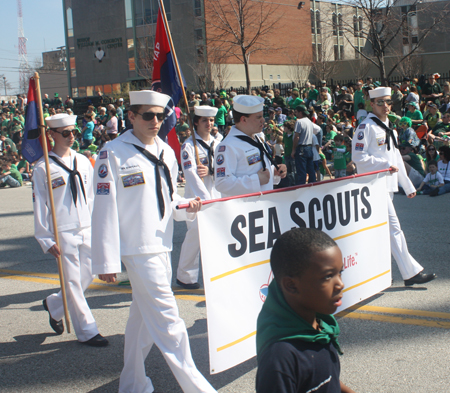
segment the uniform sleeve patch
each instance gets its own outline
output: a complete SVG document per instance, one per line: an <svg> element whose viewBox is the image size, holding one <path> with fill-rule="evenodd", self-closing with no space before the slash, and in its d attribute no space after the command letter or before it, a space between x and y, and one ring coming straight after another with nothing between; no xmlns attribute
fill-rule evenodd
<svg viewBox="0 0 450 393"><path fill-rule="evenodd" d="M182 158L185 160L189 158L189 155L187 151L183 151L182 154Z"/></svg>
<svg viewBox="0 0 450 393"><path fill-rule="evenodd" d="M226 150L226 146L225 145L221 145L220 147L219 145L218 152L224 152Z"/></svg>
<svg viewBox="0 0 450 393"><path fill-rule="evenodd" d="M248 165L252 165L256 164L256 163L261 161L260 154L258 153L256 153L249 156L247 156Z"/></svg>
<svg viewBox="0 0 450 393"><path fill-rule="evenodd" d="M109 195L110 193L110 183L98 183L97 185L97 189L96 194L99 195Z"/></svg>
<svg viewBox="0 0 450 393"><path fill-rule="evenodd" d="M364 145L365 144L360 143L356 143L355 148L356 151L363 151Z"/></svg>
<svg viewBox="0 0 450 393"><path fill-rule="evenodd" d="M219 154L216 159L216 163L219 165L222 165L224 162L224 156L221 154Z"/></svg>
<svg viewBox="0 0 450 393"><path fill-rule="evenodd" d="M358 140L362 140L364 137L364 133L365 132L362 131L358 132L357 138Z"/></svg>
<svg viewBox="0 0 450 393"><path fill-rule="evenodd" d="M105 178L108 174L108 168L106 164L103 164L99 167L98 172L98 176L101 178Z"/></svg>
<svg viewBox="0 0 450 393"><path fill-rule="evenodd" d="M216 172L216 176L217 178L221 177L225 177L225 168L221 167L223 168L217 168Z"/></svg>
<svg viewBox="0 0 450 393"><path fill-rule="evenodd" d="M99 155L99 159L107 159L108 155L108 151L107 150L104 150L100 151Z"/></svg>
<svg viewBox="0 0 450 393"><path fill-rule="evenodd" d="M66 184L62 176L61 176L54 179L53 178L51 182L52 184L52 189L55 189L60 187Z"/></svg>
<svg viewBox="0 0 450 393"><path fill-rule="evenodd" d="M139 173L135 173L128 175L126 175L122 176L122 180L124 188L126 188L140 185L145 183L143 172L137 172Z"/></svg>
<svg viewBox="0 0 450 393"><path fill-rule="evenodd" d="M360 124L358 128L361 129L365 129L366 125L365 123L361 124Z"/></svg>
<svg viewBox="0 0 450 393"><path fill-rule="evenodd" d="M191 168L192 166L192 165L191 161L185 161L183 165L183 166L185 170Z"/></svg>

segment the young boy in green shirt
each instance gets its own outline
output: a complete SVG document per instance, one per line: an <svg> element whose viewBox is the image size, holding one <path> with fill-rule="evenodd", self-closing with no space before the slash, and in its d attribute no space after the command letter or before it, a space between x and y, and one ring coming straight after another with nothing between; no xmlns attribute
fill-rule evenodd
<svg viewBox="0 0 450 393"><path fill-rule="evenodd" d="M344 144L344 136L341 134L337 134L334 139L335 148L333 146L334 165L335 173L335 179L347 176L347 164L345 155L346 151L346 147Z"/></svg>
<svg viewBox="0 0 450 393"><path fill-rule="evenodd" d="M341 251L333 239L319 229L295 228L285 233L278 238L271 252L270 264L275 278L270 284L268 294L257 321L257 332L256 336L258 369L256 379L256 393L317 392L315 391L334 393L338 392L355 393L339 380L340 366L338 353L342 354L337 338L340 331L336 320L332 315L341 304L344 286L341 276L343 269L343 260Z"/></svg>
<svg viewBox="0 0 450 393"><path fill-rule="evenodd" d="M12 163L10 159L3 159L1 163L2 171L0 178L0 187L4 187L8 185L13 188L22 186L22 177L20 173L16 168L12 168Z"/></svg>

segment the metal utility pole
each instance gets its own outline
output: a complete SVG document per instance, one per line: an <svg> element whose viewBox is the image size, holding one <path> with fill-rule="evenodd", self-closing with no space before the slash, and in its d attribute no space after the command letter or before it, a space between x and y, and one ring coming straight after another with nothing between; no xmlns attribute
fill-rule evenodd
<svg viewBox="0 0 450 393"><path fill-rule="evenodd" d="M28 64L26 43L27 39L24 37L23 24L22 8L22 4L21 0L17 0L18 14L18 46L19 68L19 89L20 93L26 92L27 86L27 72L29 68Z"/></svg>
<svg viewBox="0 0 450 393"><path fill-rule="evenodd" d="M5 96L7 96L7 88L6 81L6 77L3 77L4 85L5 92Z"/></svg>

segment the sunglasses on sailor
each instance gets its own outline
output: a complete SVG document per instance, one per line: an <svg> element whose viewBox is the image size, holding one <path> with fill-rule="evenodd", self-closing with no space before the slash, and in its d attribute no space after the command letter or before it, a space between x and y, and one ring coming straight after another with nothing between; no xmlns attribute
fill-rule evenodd
<svg viewBox="0 0 450 393"><path fill-rule="evenodd" d="M389 99L387 100L380 99L375 101L377 106L384 106L385 104L389 106L392 105L393 101Z"/></svg>
<svg viewBox="0 0 450 393"><path fill-rule="evenodd" d="M51 130L54 132L60 134L65 138L69 137L71 134L76 135L77 130L75 128L71 130L65 130L61 132L57 131L53 129Z"/></svg>
<svg viewBox="0 0 450 393"><path fill-rule="evenodd" d="M166 116L165 113L161 113L147 112L143 113L135 112L136 115L140 115L144 121L150 121L154 119L156 115L157 120L160 122L164 120Z"/></svg>

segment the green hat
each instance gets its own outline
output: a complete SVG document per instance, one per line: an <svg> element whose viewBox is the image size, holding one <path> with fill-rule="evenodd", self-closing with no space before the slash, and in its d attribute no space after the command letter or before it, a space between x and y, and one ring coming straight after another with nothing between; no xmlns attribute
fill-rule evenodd
<svg viewBox="0 0 450 393"><path fill-rule="evenodd" d="M57 97L59 96L58 93L55 93L54 96Z"/></svg>
<svg viewBox="0 0 450 393"><path fill-rule="evenodd" d="M21 123L20 119L18 117L14 117L13 120L18 122Z"/></svg>
<svg viewBox="0 0 450 393"><path fill-rule="evenodd" d="M300 105L296 107L295 110L303 113L306 115L309 115L310 114L306 107L307 106L301 105Z"/></svg>
<svg viewBox="0 0 450 393"><path fill-rule="evenodd" d="M92 152L96 152L98 147L97 145L93 144L92 144L88 146L88 150L90 150Z"/></svg>
<svg viewBox="0 0 450 393"><path fill-rule="evenodd" d="M405 123L408 124L408 127L412 127L412 122L411 118L404 116L406 117L402 117L399 122L401 123Z"/></svg>
<svg viewBox="0 0 450 393"><path fill-rule="evenodd" d="M400 118L400 116L399 116L394 113L390 113L388 114L388 118L392 123L396 123Z"/></svg>
<svg viewBox="0 0 450 393"><path fill-rule="evenodd" d="M297 88L293 88L292 91L296 91L299 92L299 89Z"/></svg>

